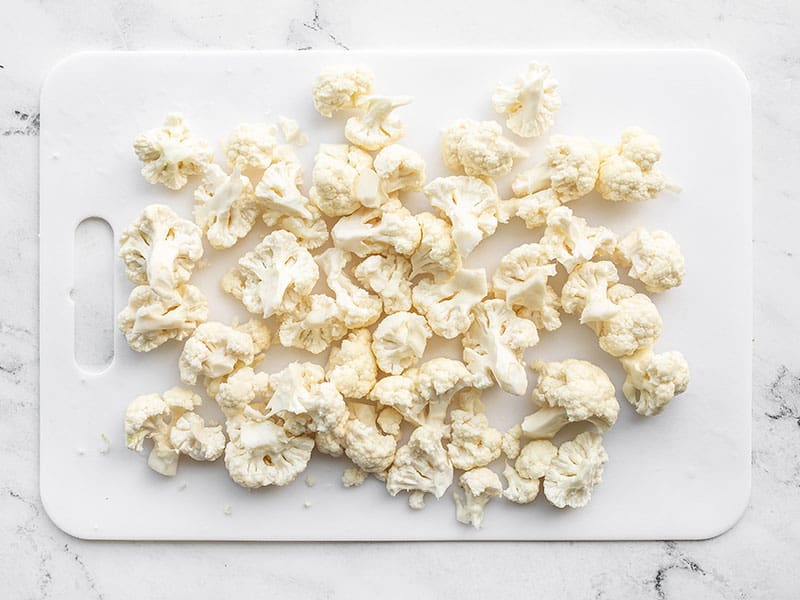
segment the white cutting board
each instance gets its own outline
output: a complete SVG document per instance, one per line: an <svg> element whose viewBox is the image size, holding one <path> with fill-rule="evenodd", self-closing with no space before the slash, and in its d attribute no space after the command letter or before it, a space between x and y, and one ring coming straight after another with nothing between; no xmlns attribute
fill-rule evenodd
<svg viewBox="0 0 800 600"><path fill-rule="evenodd" d="M41 497L49 515L66 532L84 538L121 539L320 540L505 539L663 539L711 537L729 528L741 515L749 499L751 431L751 128L749 88L741 71L724 57L707 51L600 52L575 51L353 52L344 54L305 52L92 53L73 56L56 66L41 92ZM83 372L74 360L74 305L69 293L80 279L75 265L93 264L74 252L76 226L86 217L101 217L112 226L115 239L148 203L165 202L189 219L193 182L177 194L144 182L130 144L137 133L159 125L167 112L182 111L195 132L216 144L239 122L254 122L284 114L298 119L312 141L299 152L308 168L318 142L343 142L343 119L325 120L314 112L309 98L312 79L324 65L357 61L373 68L381 93L414 95L414 103L400 112L409 129L403 143L421 152L429 163L429 178L446 174L438 152L439 129L454 117L496 118L488 101L496 81L510 79L533 58L551 63L564 103L552 133L578 134L613 143L626 125L638 125L656 133L664 147L663 170L684 188L681 196L665 193L655 201L636 205L613 205L592 197L570 204L576 213L623 234L636 225L668 229L683 246L689 272L684 286L655 298L666 325L657 350L681 349L693 369L690 389L657 418L639 418L621 396L620 420L604 439L610 460L592 501L585 509L558 511L541 499L525 507L498 500L488 507L483 531L457 524L450 494L413 512L402 495L392 499L374 478L357 489L344 489L338 480L347 463L315 455L308 470L313 487L300 478L288 487L248 491L229 481L222 461L209 465L182 459L177 477L164 478L147 469L144 457L124 448L123 419L127 403L137 395L165 390L179 382L176 364L181 345L173 342L145 356L132 352L114 329L114 362L100 373ZM548 335L526 356L552 360L578 356L603 366L619 390L624 378L618 363L597 349L594 335L568 317L563 329ZM255 245L257 232L231 253L206 252L211 264L191 279L209 296L212 320L247 316L237 302L218 293L217 280L239 253ZM504 227L469 258L468 264L493 266L505 250L539 236L517 225ZM495 392L484 396L495 425L507 427L528 412L529 400ZM118 259L113 259L113 314L121 310L131 289ZM310 355L273 348L262 368L275 372L291 359L309 359ZM542 140L528 145L534 163L546 143ZM414 212L424 208L424 197L407 200ZM101 452L103 433L111 441L107 452ZM426 357L448 350L435 345ZM499 187L508 192L509 177Z"/></svg>

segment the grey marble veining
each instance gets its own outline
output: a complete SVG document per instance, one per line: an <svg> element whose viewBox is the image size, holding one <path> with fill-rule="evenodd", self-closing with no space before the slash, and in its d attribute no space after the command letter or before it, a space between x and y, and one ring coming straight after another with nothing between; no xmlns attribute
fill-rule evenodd
<svg viewBox="0 0 800 600"><path fill-rule="evenodd" d="M478 1L442 2L402 1L268 2L245 0L233 11L216 0L65 2L8 1L3 5L0 30L0 340L0 596L11 598L157 598L170 589L179 597L220 595L233 588L287 597L359 598L386 587L398 595L484 597L489 589L515 598L546 594L559 598L797 598L800 562L800 356L796 342L800 335L796 296L800 289L799 202L794 188L800 152L799 90L800 48L797 43L800 5L793 0L727 0L640 2L636 0L540 2ZM38 93L48 69L61 57L81 49L165 49L368 48L409 47L709 47L725 52L740 64L753 84L754 162L755 345L753 383L753 490L750 505L742 520L729 532L711 541L673 543L309 544L109 543L83 542L63 534L48 520L38 498L38 238ZM728 293L749 293L732 283Z"/></svg>

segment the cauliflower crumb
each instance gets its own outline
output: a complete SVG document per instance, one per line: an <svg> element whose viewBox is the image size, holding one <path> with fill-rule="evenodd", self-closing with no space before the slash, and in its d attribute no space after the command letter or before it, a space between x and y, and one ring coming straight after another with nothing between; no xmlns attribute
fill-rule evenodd
<svg viewBox="0 0 800 600"><path fill-rule="evenodd" d="M356 487L363 484L368 476L368 473L358 467L350 467L343 472L342 479L342 483L344 487Z"/></svg>

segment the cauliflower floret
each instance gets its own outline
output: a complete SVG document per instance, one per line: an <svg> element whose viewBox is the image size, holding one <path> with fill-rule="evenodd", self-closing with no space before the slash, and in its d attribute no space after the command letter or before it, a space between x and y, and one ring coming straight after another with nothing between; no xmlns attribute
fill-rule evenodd
<svg viewBox="0 0 800 600"><path fill-rule="evenodd" d="M209 322L198 326L190 338L186 342L179 359L179 367L181 379L185 384L194 385L197 381L198 377L217 378L231 373L236 367L252 364L254 357L254 346L252 338L249 334L218 322Z"/></svg>
<svg viewBox="0 0 800 600"><path fill-rule="evenodd" d="M238 266L233 268L222 281L223 290L241 300L248 311L266 318L272 315L293 311L298 304L310 294L319 277L319 270L315 261L307 249L299 244L293 234L279 230L268 234L252 251L247 253L239 259Z"/></svg>
<svg viewBox="0 0 800 600"><path fill-rule="evenodd" d="M328 286L335 294L336 302L340 309L345 326L349 328L360 328L370 326L379 319L382 311L382 303L381 299L369 293L355 284L344 271L352 258L352 254L337 248L331 248L316 257L326 276L326 282Z"/></svg>
<svg viewBox="0 0 800 600"><path fill-rule="evenodd" d="M527 152L503 136L501 127L497 122L462 119L454 122L442 131L441 148L444 161L449 168L456 172L462 171L469 176L494 178L504 176L512 170L514 161L527 156Z"/></svg>
<svg viewBox="0 0 800 600"><path fill-rule="evenodd" d="M546 363L538 360L530 366L538 375L538 380L532 394L532 400L538 410L525 418L522 424L522 431L526 437L534 439L552 439L566 424L574 422L589 422L602 432L606 431L616 422L619 410L614 387L604 370L586 361L569 359L564 361Z"/></svg>
<svg viewBox="0 0 800 600"><path fill-rule="evenodd" d="M360 486L364 483L369 475L370 474L358 467L349 467L344 471L341 479L343 486L347 488Z"/></svg>
<svg viewBox="0 0 800 600"><path fill-rule="evenodd" d="M529 138L541 135L552 126L556 114L561 106L561 100L557 90L558 84L551 74L549 65L536 62L531 62L523 73L519 74L513 84L498 84L492 98L492 104L496 112L507 116L506 126L519 136Z"/></svg>
<svg viewBox="0 0 800 600"><path fill-rule="evenodd" d="M131 291L126 308L118 315L118 326L125 336L130 347L137 352L149 352L172 338L182 342L193 333L199 324L205 322L208 317L208 302L200 290L193 285L181 285L176 290L177 300L164 301L149 286L138 286Z"/></svg>
<svg viewBox="0 0 800 600"><path fill-rule="evenodd" d="M463 358L469 369L479 378L485 381L480 387L489 387L492 376L504 391L516 395L523 395L527 389L528 379L522 355L525 349L535 346L539 340L537 329L530 320L519 318L501 299L489 299L480 303L473 309L474 321L462 340L463 348Z"/></svg>
<svg viewBox="0 0 800 600"><path fill-rule="evenodd" d="M339 347L332 348L326 366L326 379L334 384L341 394L347 398L358 399L366 397L374 386L377 379L377 368L376 361L371 348L372 338L369 329L360 329L350 333L347 338L342 341Z"/></svg>
<svg viewBox="0 0 800 600"><path fill-rule="evenodd" d="M253 408L262 414L266 412L266 405L274 390L271 387L269 374L255 371L250 367L242 367L232 372L229 376L220 379L216 389L209 390L209 394L213 396L215 401L224 415L229 420L241 415L249 408Z"/></svg>
<svg viewBox="0 0 800 600"><path fill-rule="evenodd" d="M562 289L561 306L567 314L580 313L580 320L582 324L608 320L619 312L619 307L608 299L608 289L618 282L618 273L613 263L606 261L584 263L571 272Z"/></svg>
<svg viewBox="0 0 800 600"><path fill-rule="evenodd" d="M687 389L689 381L689 368L685 358L680 352L668 352L655 355L651 347L641 349L632 355L620 359L627 376L623 386L623 392L626 398L635 408L638 413L645 416L651 416L659 414L674 397Z"/></svg>
<svg viewBox="0 0 800 600"><path fill-rule="evenodd" d="M399 440L401 436L401 425L403 421L402 415L392 407L384 407L378 414L376 421L382 432L386 434L391 435L396 439Z"/></svg>
<svg viewBox="0 0 800 600"><path fill-rule="evenodd" d="M502 453L509 459L516 459L520 452L522 432L521 425L517 424L512 427L503 434L501 445Z"/></svg>
<svg viewBox="0 0 800 600"><path fill-rule="evenodd" d="M174 300L177 296L177 288L188 281L197 262L203 257L202 230L190 221L181 218L166 205L148 205L136 221L123 231L120 237L120 246L119 255L125 263L126 273L131 282L138 285L149 285L160 298Z"/></svg>
<svg viewBox="0 0 800 600"><path fill-rule="evenodd" d="M589 227L585 219L574 216L569 207L561 206L551 211L547 217L547 226L539 243L548 249L552 257L564 266L568 273L573 271L578 265L591 260L595 257L605 255L612 256L617 242L616 237L611 231L604 227Z"/></svg>
<svg viewBox="0 0 800 600"><path fill-rule="evenodd" d="M545 476L550 464L557 454L557 449L549 440L535 440L528 443L522 450L513 468L507 464L503 473L509 484L503 493L504 497L515 503L522 504L530 503L537 497L540 486L540 479Z"/></svg>
<svg viewBox="0 0 800 600"><path fill-rule="evenodd" d="M230 168L243 168L265 169L272 163L277 144L275 126L266 124L249 124L245 123L237 126L223 143L223 149Z"/></svg>
<svg viewBox="0 0 800 600"><path fill-rule="evenodd" d="M424 212L414 215L421 229L421 237L419 246L411 257L412 270L410 276L411 278L425 274L433 275L435 279L447 278L461 268L462 260L452 235L452 228L448 222L428 212Z"/></svg>
<svg viewBox="0 0 800 600"><path fill-rule="evenodd" d="M355 403L350 403L351 418L348 422L345 438L345 453L353 462L356 466L369 473L381 473L386 471L391 465L394 459L397 446L396 440L393 436L382 433L377 424L377 413L375 405Z"/></svg>
<svg viewBox="0 0 800 600"><path fill-rule="evenodd" d="M450 441L447 446L448 454L454 467L463 471L485 466L500 457L503 434L490 426L486 415L480 413L476 414L463 410L453 410L450 415L451 423Z"/></svg>
<svg viewBox="0 0 800 600"><path fill-rule="evenodd" d="M534 229L545 225L550 212L562 205L556 196L554 190L548 189L519 198L498 201L498 218L501 223L508 223L511 217L515 215L522 219L528 229Z"/></svg>
<svg viewBox="0 0 800 600"><path fill-rule="evenodd" d="M386 314L408 311L411 307L411 262L405 257L392 253L385 255L372 255L363 260L354 270L354 275L363 286L370 289L380 296L383 304L383 309Z"/></svg>
<svg viewBox="0 0 800 600"><path fill-rule="evenodd" d="M604 199L612 201L638 202L652 199L667 187L667 183L663 175L655 165L661 158L661 148L657 138L637 127L630 127L623 131L620 146L606 150L601 157L597 187L599 192Z"/></svg>
<svg viewBox="0 0 800 600"><path fill-rule="evenodd" d="M618 306L619 311L608 320L588 323L597 336L599 344L602 349L613 356L618 357L628 356L642 348L652 346L661 335L663 328L663 323L656 307L647 295L637 293L629 286L617 284L609 288L609 299Z"/></svg>
<svg viewBox="0 0 800 600"><path fill-rule="evenodd" d="M466 332L474 320L473 308L486 297L488 291L485 269L460 269L448 280L440 281L430 278L423 279L412 290L413 307L425 316L433 332L447 339L452 339Z"/></svg>
<svg viewBox="0 0 800 600"><path fill-rule="evenodd" d="M640 227L633 230L619 242L616 256L624 266L630 268L628 275L642 282L650 293L659 293L682 284L685 274L684 258L679 245L671 235L664 231L649 231Z"/></svg>
<svg viewBox="0 0 800 600"><path fill-rule="evenodd" d="M318 208L310 203L307 207L312 216L309 220L301 217L286 215L271 215L265 212L262 216L268 226L291 233L296 237L299 244L309 249L315 249L324 245L330 239L327 225Z"/></svg>
<svg viewBox="0 0 800 600"><path fill-rule="evenodd" d="M540 487L540 482L538 479L532 480L521 477L514 468L510 464L506 463L503 473L508 485L503 491L503 497L512 502L519 504L527 504L534 501L538 495Z"/></svg>
<svg viewBox="0 0 800 600"><path fill-rule="evenodd" d="M312 173L312 187L309 193L311 200L325 215L332 217L349 215L362 206L377 207L382 201L378 189L378 177L372 169L372 157L359 148L345 144L322 144L315 158Z"/></svg>
<svg viewBox="0 0 800 600"><path fill-rule="evenodd" d="M420 227L413 215L398 200L391 200L377 208L363 208L348 216L341 218L331 230L334 246L353 253L361 258L372 254L393 252L405 256L411 256L419 245L421 234Z"/></svg>
<svg viewBox="0 0 800 600"><path fill-rule="evenodd" d="M313 294L307 298L296 308L295 312L283 315L278 332L281 345L288 347L302 348L314 354L318 354L325 350L332 342L341 339L347 335L348 329L344 323L341 310L334 299L320 294Z"/></svg>
<svg viewBox="0 0 800 600"><path fill-rule="evenodd" d="M264 206L263 220L268 225L274 225L281 217L288 216L302 219L308 221L314 217L310 200L302 195L301 190L303 183L301 166L294 162L278 162L269 166L264 173L255 190L255 196Z"/></svg>
<svg viewBox="0 0 800 600"><path fill-rule="evenodd" d="M461 257L466 257L484 239L494 233L497 227L497 195L495 189L481 179L464 176L453 176L435 179L424 188L424 192L434 207L452 223L452 235Z"/></svg>
<svg viewBox="0 0 800 600"><path fill-rule="evenodd" d="M213 152L206 141L193 136L184 122L182 115L174 112L166 116L163 128L154 129L139 135L135 138L133 146L136 154L143 164L141 172L147 182L152 184L161 183L170 190L179 190L185 186L189 176L200 174L205 166L213 160Z"/></svg>
<svg viewBox="0 0 800 600"><path fill-rule="evenodd" d="M592 432L585 432L578 435L574 440L563 443L560 447L557 455L551 462L544 479L544 492L547 499L558 508L570 507L577 508L585 506L591 498L593 487L602 481L603 466L609 458L602 444L602 436Z"/></svg>
<svg viewBox="0 0 800 600"><path fill-rule="evenodd" d="M424 507L424 493L430 493L440 499L453 481L453 467L442 444L443 430L439 427L418 426L412 433L407 443L397 449L393 463L388 471L386 481L387 491L393 496L402 491L412 492L409 501L410 506L416 510Z"/></svg>
<svg viewBox="0 0 800 600"><path fill-rule="evenodd" d="M377 151L399 140L405 134L405 126L393 112L397 108L410 104L413 99L403 96L397 97L375 96L369 96L364 98L359 107L364 110L360 115L351 117L346 121L344 134L348 141L357 146L369 151Z"/></svg>
<svg viewBox="0 0 800 600"><path fill-rule="evenodd" d="M382 149L376 156L374 160L374 169L380 180L383 191L387 194L405 191L418 191L422 189L426 176L426 164L419 154L399 144L392 144Z"/></svg>
<svg viewBox="0 0 800 600"><path fill-rule="evenodd" d="M278 123L284 138L287 143L292 143L298 146L302 146L308 143L308 137L301 129L297 120L280 115L278 118Z"/></svg>
<svg viewBox="0 0 800 600"><path fill-rule="evenodd" d="M259 214L260 209L253 194L253 189L249 179L243 175L237 165L229 176L215 163L206 166L201 184L195 191L193 213L196 224L204 231L211 246L217 249L230 248L250 232Z"/></svg>
<svg viewBox="0 0 800 600"><path fill-rule="evenodd" d="M312 98L315 109L323 116L330 118L337 112L346 109L352 109L359 105L362 97L372 93L374 77L373 73L366 67L351 65L339 65L326 68L317 76L312 88Z"/></svg>
<svg viewBox="0 0 800 600"><path fill-rule="evenodd" d="M480 529L483 521L485 508L491 499L502 496L502 485L498 476L488 468L483 467L463 473L459 479L459 486L465 491L463 496L457 493L453 495L456 506L456 518L460 523L473 525L476 529Z"/></svg>
<svg viewBox="0 0 800 600"><path fill-rule="evenodd" d="M424 353L428 339L433 335L425 318L417 314L409 312L398 312L385 317L375 330L372 348L379 368L385 373L397 375L416 364Z"/></svg>
<svg viewBox="0 0 800 600"><path fill-rule="evenodd" d="M154 442L148 460L148 465L155 471L166 476L175 476L180 454L185 454L198 461L214 461L222 455L225 444L225 437L220 426L206 427L202 418L192 411L202 404L202 399L191 391L175 387L162 394L150 394L138 397L127 408L125 420L126 444L130 450L141 451L145 440L149 438Z"/></svg>

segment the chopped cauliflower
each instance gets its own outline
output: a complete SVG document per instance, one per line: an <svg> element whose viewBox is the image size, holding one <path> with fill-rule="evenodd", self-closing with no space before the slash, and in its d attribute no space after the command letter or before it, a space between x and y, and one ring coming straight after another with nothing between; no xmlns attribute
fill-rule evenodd
<svg viewBox="0 0 800 600"><path fill-rule="evenodd" d="M512 170L514 161L526 157L528 153L502 135L502 127L495 121L476 121L468 119L462 119L453 122L442 131L441 146L442 155L446 165L455 172L463 172L468 176L494 178L506 175Z"/></svg>
<svg viewBox="0 0 800 600"><path fill-rule="evenodd" d="M392 144L385 147L374 157L374 169L380 181L384 194L391 194L406 191L418 191L422 189L426 176L426 164L419 154L399 144Z"/></svg>
<svg viewBox="0 0 800 600"><path fill-rule="evenodd" d="M503 434L501 445L502 453L509 459L516 459L520 452L522 432L521 425L518 424L513 426Z"/></svg>
<svg viewBox="0 0 800 600"><path fill-rule="evenodd" d="M433 335L424 316L409 312L397 312L386 317L380 322L373 335L372 349L379 367L383 372L394 375L398 375L404 371L416 365L424 353L428 339Z"/></svg>
<svg viewBox="0 0 800 600"><path fill-rule="evenodd" d="M252 364L254 357L254 346L252 337L247 333L218 322L208 322L199 326L185 344L179 360L179 367L181 379L185 384L194 385L199 377L216 378L232 373L236 367Z"/></svg>
<svg viewBox="0 0 800 600"><path fill-rule="evenodd" d="M685 274L685 267L684 258L679 245L671 235L664 231L651 231L638 227L632 231L619 242L617 255L625 267L629 268L629 276L642 282L650 293L662 292L682 284Z"/></svg>
<svg viewBox="0 0 800 600"><path fill-rule="evenodd" d="M343 486L347 488L360 486L364 483L369 475L370 474L358 467L349 467L344 471L341 479Z"/></svg>
<svg viewBox="0 0 800 600"><path fill-rule="evenodd" d="M304 349L314 354L318 354L325 350L332 342L343 338L347 335L348 329L343 320L342 312L333 298L319 294L312 294L296 307L294 312L283 315L280 324L278 333L281 345L285 347L294 347Z"/></svg>
<svg viewBox="0 0 800 600"><path fill-rule="evenodd" d="M304 196L301 191L303 183L301 166L293 162L277 162L267 168L255 189L255 197L263 204L264 211L262 218L267 225L273 225L284 216L294 217L308 221L314 218L313 208L309 199Z"/></svg>
<svg viewBox="0 0 800 600"><path fill-rule="evenodd" d="M456 506L456 518L460 523L473 525L477 529L481 529L484 516L485 508L491 499L502 496L502 485L498 476L488 468L483 467L463 473L459 479L459 486L465 491L463 496L457 493L453 495Z"/></svg>
<svg viewBox="0 0 800 600"><path fill-rule="evenodd" d="M334 246L353 253L361 258L372 254L393 252L405 256L411 256L419 246L421 234L420 227L413 215L398 200L391 200L376 208L362 208L351 214L338 220L331 231Z"/></svg>
<svg viewBox="0 0 800 600"><path fill-rule="evenodd" d="M348 65L338 65L324 69L317 77L312 88L312 98L315 109L323 116L330 118L337 112L347 109L353 109L360 105L363 97L372 93L374 81L374 74L367 68L362 66Z"/></svg>
<svg viewBox="0 0 800 600"><path fill-rule="evenodd" d="M654 136L637 127L630 127L623 131L620 145L607 150L602 154L597 185L597 189L604 199L612 201L638 202L652 199L667 187L666 179L655 165L661 158L661 149L658 139Z"/></svg>
<svg viewBox="0 0 800 600"><path fill-rule="evenodd" d="M616 314L607 320L589 323L589 325L597 335L600 347L606 352L616 357L628 356L643 348L652 346L661 335L663 327L663 323L656 307L647 295L637 293L629 286L617 284L609 288L609 299L618 306L619 310Z"/></svg>
<svg viewBox="0 0 800 600"><path fill-rule="evenodd" d="M387 314L410 310L412 304L411 295L411 262L405 257L392 253L385 255L374 255L366 257L354 270L354 275L363 286L370 289L380 296L383 306L383 311Z"/></svg>
<svg viewBox="0 0 800 600"><path fill-rule="evenodd" d="M589 226L585 219L574 216L569 207L561 206L551 211L547 217L547 225L544 233L539 243L546 247L552 256L565 267L568 273L573 271L577 266L598 256L612 256L617 242L616 237L610 230L602 226L594 227Z"/></svg>
<svg viewBox="0 0 800 600"><path fill-rule="evenodd" d="M680 352L668 352L655 355L651 347L645 347L633 354L620 359L627 376L623 386L623 392L626 398L635 408L638 413L645 416L658 415L674 397L687 389L689 381L689 368L685 358Z"/></svg>
<svg viewBox="0 0 800 600"><path fill-rule="evenodd" d="M377 364L371 347L372 341L372 335L368 329L359 329L349 333L348 337L342 341L339 347L332 348L325 368L327 380L334 384L339 391L345 398L358 399L366 397L372 389L377 379Z"/></svg>
<svg viewBox="0 0 800 600"><path fill-rule="evenodd" d="M137 136L134 141L134 151L143 164L141 172L147 182L152 184L161 183L170 190L179 190L185 186L190 176L202 173L205 166L213 160L213 152L206 141L193 136L184 122L181 114L171 113L166 118L163 127L151 130Z"/></svg>
<svg viewBox="0 0 800 600"><path fill-rule="evenodd" d="M485 269L460 269L448 280L440 281L430 278L423 279L412 290L413 307L425 316L433 332L447 339L452 339L466 332L474 320L473 310L486 296L488 292Z"/></svg>
<svg viewBox="0 0 800 600"><path fill-rule="evenodd" d="M275 229L287 231L295 236L299 244L311 250L323 246L329 239L328 227L319 210L314 204L310 204L306 207L312 216L309 220L301 217L288 215L281 215L267 211L263 213L262 217L267 225Z"/></svg>
<svg viewBox="0 0 800 600"><path fill-rule="evenodd" d="M503 433L489 426L487 415L480 413L474 414L464 410L457 409L450 412L451 428L450 441L447 446L448 454L454 467L463 471L485 466L500 457Z"/></svg>
<svg viewBox="0 0 800 600"><path fill-rule="evenodd" d="M394 436L383 433L377 423L377 413L376 406L372 404L350 403L351 418L348 422L345 438L345 453L356 466L368 473L383 473L392 465L397 447L397 442Z"/></svg>
<svg viewBox="0 0 800 600"><path fill-rule="evenodd" d="M561 106L561 100L557 90L558 84L551 74L549 65L532 61L524 72L518 74L514 82L510 84L498 84L492 98L492 105L497 113L507 115L506 126L513 132L522 137L529 138L539 136L552 126L556 115Z"/></svg>
<svg viewBox="0 0 800 600"><path fill-rule="evenodd" d="M424 508L424 493L431 493L438 499L442 497L452 483L453 477L453 467L442 444L442 430L436 427L418 426L412 433L407 443L397 449L393 463L388 471L386 481L387 491L393 496L402 491L410 491L409 504L414 509Z"/></svg>
<svg viewBox="0 0 800 600"><path fill-rule="evenodd" d="M562 289L561 306L567 314L574 314L578 313L582 324L608 320L619 312L619 307L608 298L608 289L618 282L618 273L613 263L606 261L584 263L570 273L567 280Z"/></svg>
<svg viewBox="0 0 800 600"><path fill-rule="evenodd" d="M282 115L278 117L278 123L284 138L287 143L292 143L298 146L302 146L308 143L308 137L301 129L299 123L294 119L286 117Z"/></svg>
<svg viewBox="0 0 800 600"><path fill-rule="evenodd" d="M602 481L603 466L609 458L602 444L602 436L592 432L585 432L578 435L574 440L563 443L559 448L557 456L552 460L545 476L543 488L546 498L554 505L559 508L569 507L578 508L585 506L591 498L593 487Z"/></svg>
<svg viewBox="0 0 800 600"><path fill-rule="evenodd" d="M415 215L421 231L421 239L418 247L411 257L412 272L410 276L413 278L419 275L432 274L435 279L446 279L461 268L462 264L461 256L452 235L452 228L448 222L428 212L424 212Z"/></svg>
<svg viewBox="0 0 800 600"><path fill-rule="evenodd" d="M526 504L532 502L538 495L540 487L540 480L545 476L550 464L557 454L557 448L548 440L535 440L528 443L522 450L513 467L507 463L503 474L509 484L502 494L507 499L518 504Z"/></svg>
<svg viewBox="0 0 800 600"><path fill-rule="evenodd" d="M229 376L220 379L216 390L209 391L225 417L229 420L241 415L250 408L255 409L262 413L266 412L266 405L274 390L271 387L269 374L255 371L250 367L242 367L232 372Z"/></svg>
<svg viewBox="0 0 800 600"><path fill-rule="evenodd" d="M555 209L562 205L551 188L519 198L498 201L498 218L501 223L507 223L514 214L524 221L526 227L530 229L541 227L546 225L548 215Z"/></svg>
<svg viewBox="0 0 800 600"><path fill-rule="evenodd" d="M348 141L364 150L376 151L398 141L405 134L405 127L398 117L394 114L395 109L411 104L412 99L408 97L367 96L359 106L362 110L361 114L351 117L346 121L344 134Z"/></svg>
<svg viewBox="0 0 800 600"><path fill-rule="evenodd" d="M223 149L230 168L241 168L265 169L272 163L277 144L275 126L261 123L257 124L244 123L237 126L229 135L223 143Z"/></svg>
<svg viewBox="0 0 800 600"><path fill-rule="evenodd" d="M367 327L373 324L379 319L382 312L382 302L380 298L371 294L354 283L345 271L353 257L350 253L337 248L330 248L316 258L325 274L328 287L333 291L346 328L358 328Z"/></svg>
<svg viewBox="0 0 800 600"><path fill-rule="evenodd" d="M312 173L312 187L309 193L311 200L326 216L333 217L350 215L362 206L377 207L380 203L377 177L372 169L373 161L370 155L357 147L344 144L322 144L315 158Z"/></svg>
<svg viewBox="0 0 800 600"><path fill-rule="evenodd" d="M253 194L253 189L249 179L243 175L237 165L229 176L215 163L206 166L201 184L194 192L194 201L193 214L196 224L204 231L211 246L217 249L230 248L249 233L258 218L260 209Z"/></svg>
<svg viewBox="0 0 800 600"><path fill-rule="evenodd" d="M540 482L538 479L532 480L521 477L511 464L506 463L503 472L503 476L509 485L503 490L503 497L512 502L519 504L527 504L533 502L538 495L540 487Z"/></svg>

